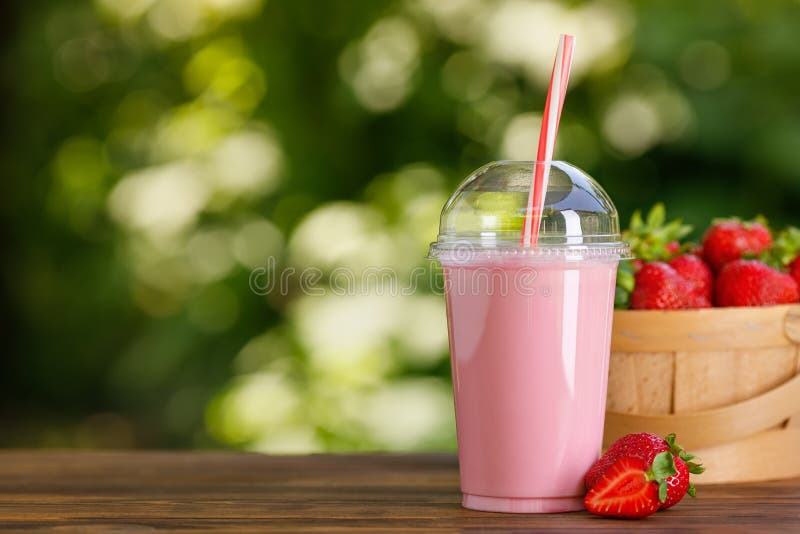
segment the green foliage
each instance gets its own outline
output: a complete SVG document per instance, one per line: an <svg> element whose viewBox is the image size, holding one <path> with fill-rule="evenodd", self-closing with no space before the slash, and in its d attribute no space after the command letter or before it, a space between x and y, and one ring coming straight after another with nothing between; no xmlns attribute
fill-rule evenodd
<svg viewBox="0 0 800 534"><path fill-rule="evenodd" d="M285 452L379 449L453 449L454 440L443 304L423 257L436 232L437 216L449 192L469 172L493 159L530 159L553 58L530 28L551 27L568 18L588 31L577 36L576 61L556 146L556 157L574 163L598 179L624 217L659 201L696 228L704 228L716 213L766 214L780 226L796 222L800 180L796 158L800 124L796 119L800 19L796 2L728 3L704 0L677 9L669 2L610 3L430 2L399 0L130 2L66 0L57 2L7 2L3 3L4 129L0 152L4 175L0 216L2 223L4 357L0 359L3 424L0 445L79 447L222 447ZM318 267L326 289L337 267L389 266L405 277L424 269L416 293L395 299L372 294L315 298L304 293L295 277L282 291L260 296L250 288L251 275L273 257L276 269ZM663 207L634 217L636 247L647 257L663 256L663 243L688 231L687 224L666 221ZM628 264L621 266L616 305L625 307L633 278ZM658 245L642 233L658 228Z"/></svg>

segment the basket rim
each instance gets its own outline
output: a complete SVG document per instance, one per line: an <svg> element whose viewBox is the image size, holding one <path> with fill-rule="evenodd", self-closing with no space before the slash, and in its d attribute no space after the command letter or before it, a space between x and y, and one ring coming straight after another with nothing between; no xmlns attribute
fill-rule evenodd
<svg viewBox="0 0 800 534"><path fill-rule="evenodd" d="M788 346L800 344L800 304L789 304L760 307L711 308L688 310L615 310L610 349L615 352L663 352L744 350Z"/></svg>
<svg viewBox="0 0 800 534"><path fill-rule="evenodd" d="M741 307L717 307L693 309L661 310L649 310L617 309L613 310L615 315L622 315L633 314L641 316L656 316L660 315L683 316L689 318L696 318L699 316L718 315L765 314L772 314L776 310L783 310L800 312L800 303L787 304L763 306Z"/></svg>

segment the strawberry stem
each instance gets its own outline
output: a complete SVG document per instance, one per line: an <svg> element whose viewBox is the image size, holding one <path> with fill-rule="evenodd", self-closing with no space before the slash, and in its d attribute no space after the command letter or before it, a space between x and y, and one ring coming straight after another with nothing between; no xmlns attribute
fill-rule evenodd
<svg viewBox="0 0 800 534"><path fill-rule="evenodd" d="M686 463L686 466L689 473L697 475L701 474L705 471L705 467L701 463L700 459L684 450L681 446L676 443L676 435L671 433L664 438L670 449L670 453L678 457ZM696 497L696 490L694 485L690 480L687 493L691 497Z"/></svg>
<svg viewBox="0 0 800 534"><path fill-rule="evenodd" d="M702 474L705 470L700 459L695 455L689 453L682 447L676 443L676 435L672 433L664 437L664 439L670 448L670 452L687 463L687 467L690 473L695 474ZM698 460L694 462L690 460Z"/></svg>

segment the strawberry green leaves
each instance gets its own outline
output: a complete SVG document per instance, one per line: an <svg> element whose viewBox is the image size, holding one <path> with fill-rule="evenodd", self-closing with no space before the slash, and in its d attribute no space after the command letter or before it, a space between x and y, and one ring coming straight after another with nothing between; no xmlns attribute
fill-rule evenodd
<svg viewBox="0 0 800 534"><path fill-rule="evenodd" d="M631 262L624 261L620 263L618 267L616 284L614 305L616 309L626 309L630 307L630 296L634 288L635 283L635 279Z"/></svg>
<svg viewBox="0 0 800 534"><path fill-rule="evenodd" d="M687 452L685 449L676 443L676 433L671 433L664 438L670 448L670 451L673 455L678 457L686 463L688 469L691 474L702 474L705 470L705 468L700 460L697 456Z"/></svg>
<svg viewBox="0 0 800 534"><path fill-rule="evenodd" d="M758 258L774 268L779 269L786 266L796 258L800 253L800 229L790 226L779 232L775 235L772 246L768 250L761 254Z"/></svg>
<svg viewBox="0 0 800 534"><path fill-rule="evenodd" d="M652 207L645 220L639 210L635 211L630 221L629 228L623 232L623 240L630 245L632 254L638 259L646 261L666 260L678 252L679 247L678 243L692 231L692 226L683 224L679 218L666 223L666 209L661 202Z"/></svg>

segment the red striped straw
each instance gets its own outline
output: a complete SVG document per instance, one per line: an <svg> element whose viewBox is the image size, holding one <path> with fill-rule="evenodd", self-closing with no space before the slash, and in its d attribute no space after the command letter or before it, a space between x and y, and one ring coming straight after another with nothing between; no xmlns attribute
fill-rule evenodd
<svg viewBox="0 0 800 534"><path fill-rule="evenodd" d="M526 215L521 242L523 247L531 247L536 246L540 230L541 220L558 126L568 83L574 49L575 36L562 34L559 40L555 61L549 85L541 126L536 161L529 194Z"/></svg>

